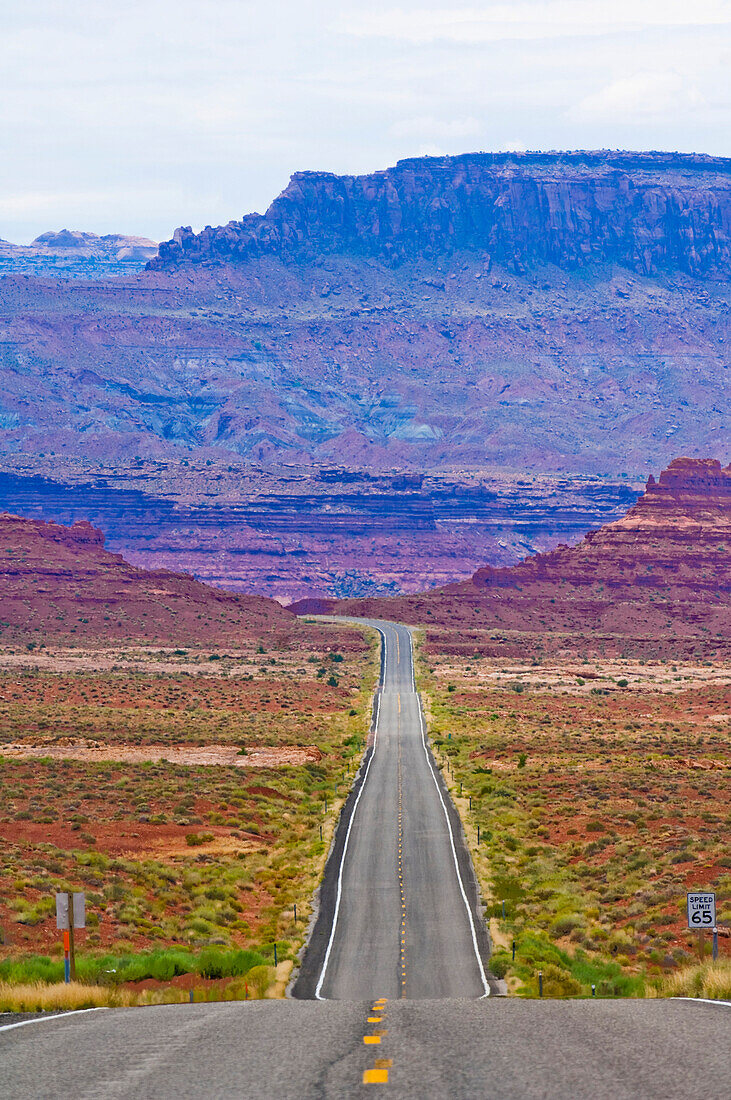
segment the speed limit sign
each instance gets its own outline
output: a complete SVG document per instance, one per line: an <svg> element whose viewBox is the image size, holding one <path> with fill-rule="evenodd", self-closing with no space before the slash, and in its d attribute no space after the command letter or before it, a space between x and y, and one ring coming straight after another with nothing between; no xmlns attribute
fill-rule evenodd
<svg viewBox="0 0 731 1100"><path fill-rule="evenodd" d="M687 893L687 910L688 928L698 930L713 929L716 924L716 895L712 892Z"/></svg>

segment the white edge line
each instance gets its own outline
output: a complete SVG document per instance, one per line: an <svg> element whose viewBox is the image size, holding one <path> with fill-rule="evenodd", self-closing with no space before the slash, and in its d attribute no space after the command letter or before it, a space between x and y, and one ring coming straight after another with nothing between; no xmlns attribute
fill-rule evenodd
<svg viewBox="0 0 731 1100"><path fill-rule="evenodd" d="M731 1001L717 999L686 997L682 997L681 996L669 998L673 1000L686 1001L697 1003L710 1004L710 1005L719 1006L731 1007Z"/></svg>
<svg viewBox="0 0 731 1100"><path fill-rule="evenodd" d="M71 1010L52 1014L47 1016L39 1017L6 1025L0 1025L0 1032L3 1032L43 1022L49 1022L73 1015L106 1010L106 1006L96 1006L90 1008L78 1010Z"/></svg>
<svg viewBox="0 0 731 1100"><path fill-rule="evenodd" d="M336 901L331 931L318 983L315 990L315 999L324 1000L321 994L330 955L336 932L342 893L342 881L345 861L351 832L358 805L366 784L369 771L375 755L378 736L378 722L380 714L380 693L377 698L377 708L375 721L373 749L349 821L339 867ZM387 643L385 633L377 627L382 639L384 652L383 667L383 678L385 682L387 660ZM384 684L380 684L381 689Z"/></svg>
<svg viewBox="0 0 731 1100"><path fill-rule="evenodd" d="M443 810L449 834L453 860L458 883L469 921L473 946L483 984L484 992L480 999L490 996L490 988L479 952L474 921L463 883L458 863L453 832L447 809L435 774L429 756L426 743L424 722L420 698L417 693L417 701L423 747L427 764L431 773ZM414 668L412 635L410 629L408 632L411 650L412 672Z"/></svg>

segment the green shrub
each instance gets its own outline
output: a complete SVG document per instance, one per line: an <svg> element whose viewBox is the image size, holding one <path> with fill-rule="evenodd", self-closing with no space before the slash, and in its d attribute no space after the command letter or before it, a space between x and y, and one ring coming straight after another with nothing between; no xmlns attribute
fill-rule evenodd
<svg viewBox="0 0 731 1100"><path fill-rule="evenodd" d="M584 920L580 915L573 913L566 913L558 916L550 925L551 934L556 937L567 935L577 928L584 927Z"/></svg>
<svg viewBox="0 0 731 1100"><path fill-rule="evenodd" d="M504 978L510 966L510 955L506 952L498 952L491 956L489 962L489 971L495 978L500 979Z"/></svg>
<svg viewBox="0 0 731 1100"><path fill-rule="evenodd" d="M202 952L197 961L197 970L202 977L213 979L241 976L247 974L253 968L260 966L264 963L263 957L256 952L249 950L243 950L223 952L214 949L210 949Z"/></svg>

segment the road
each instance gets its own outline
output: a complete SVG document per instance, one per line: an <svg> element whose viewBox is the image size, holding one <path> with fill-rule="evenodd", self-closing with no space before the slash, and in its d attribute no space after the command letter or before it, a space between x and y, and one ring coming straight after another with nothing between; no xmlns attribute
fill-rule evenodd
<svg viewBox="0 0 731 1100"><path fill-rule="evenodd" d="M270 1001L121 1009L52 1018L0 1034L0 1095L9 1100L178 1100L202 1097L261 1100L322 1100L381 1095L401 1098L468 1100L479 1098L582 1100L703 1100L728 1096L730 1009L721 1005L672 1001L524 1001L493 997L470 1001L386 1000L380 1025L367 1024L372 1002ZM386 1083L363 1083L363 1075L374 1069L376 1058L388 1062ZM362 1041L377 1029L386 1032L375 1047Z"/></svg>
<svg viewBox="0 0 731 1100"><path fill-rule="evenodd" d="M299 1100L370 1096L385 1091L394 1098L469 1100L476 1097L622 1100L689 1100L728 1095L730 1005L679 1001L522 1001L496 997L484 975L488 941L478 916L476 887L455 812L428 752L414 682L410 634L404 627L378 622L383 638L382 680L374 714L372 742L345 807L322 886L319 913L293 1000L163 1006L71 1013L0 1029L0 1097L16 1100L126 1100L206 1097Z"/></svg>
<svg viewBox="0 0 731 1100"><path fill-rule="evenodd" d="M462 839L460 822L427 745L419 697L415 688L412 640L408 627L372 620L359 620L379 630L382 637L381 681L375 704L373 742L341 821L339 843L332 852L321 891L321 909L294 993L295 997L355 1000L385 996L391 998L479 998L491 992L485 972L490 943L479 913L474 873Z"/></svg>

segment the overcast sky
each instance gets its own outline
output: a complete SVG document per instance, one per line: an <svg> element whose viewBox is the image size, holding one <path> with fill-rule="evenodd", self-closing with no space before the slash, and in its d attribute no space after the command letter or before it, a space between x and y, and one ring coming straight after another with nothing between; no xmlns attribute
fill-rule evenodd
<svg viewBox="0 0 731 1100"><path fill-rule="evenodd" d="M342 173L368 173L411 155L504 149L653 148L731 155L731 0L476 0L465 6L410 0L395 4L348 0L133 0L0 0L0 237L24 244L45 229L70 228L168 238L178 224L218 224L267 207L297 169L324 169Z"/></svg>

